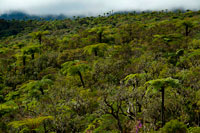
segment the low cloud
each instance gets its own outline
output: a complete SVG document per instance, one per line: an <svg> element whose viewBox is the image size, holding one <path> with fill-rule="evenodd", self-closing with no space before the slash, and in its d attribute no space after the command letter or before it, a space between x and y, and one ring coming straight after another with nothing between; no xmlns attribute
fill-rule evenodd
<svg viewBox="0 0 200 133"><path fill-rule="evenodd" d="M77 15L94 15L101 14L108 11L115 10L113 11L128 10L160 10L167 9L180 8L198 10L200 7L200 0L0 0L0 14L3 13L13 10L18 10L27 12L31 14L37 14L41 15L46 14L56 14Z"/></svg>

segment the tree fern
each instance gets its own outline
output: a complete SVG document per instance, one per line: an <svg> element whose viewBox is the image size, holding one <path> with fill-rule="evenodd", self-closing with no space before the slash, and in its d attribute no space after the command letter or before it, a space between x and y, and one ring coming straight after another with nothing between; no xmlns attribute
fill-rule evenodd
<svg viewBox="0 0 200 133"><path fill-rule="evenodd" d="M29 35L32 36L33 39L37 39L41 45L43 36L49 34L49 31L37 31L39 32L34 32Z"/></svg>
<svg viewBox="0 0 200 133"><path fill-rule="evenodd" d="M25 92L23 93L28 92L28 96L27 95L26 93L25 96L25 97L30 97L28 98L34 97L39 98L41 93L43 96L44 94L44 90L46 86L48 87L52 85L53 85L53 81L49 79L44 78L41 80L31 81L27 83L22 86L21 85L20 91Z"/></svg>
<svg viewBox="0 0 200 133"><path fill-rule="evenodd" d="M159 79L151 80L146 83L147 84L149 84L149 89L155 89L157 91L161 91L162 95L162 103L161 107L162 121L162 125L163 127L165 123L164 112L164 98L165 92L164 94L165 90L165 87L172 86L170 87L175 87L179 86L179 80L171 78L170 76L169 78Z"/></svg>
<svg viewBox="0 0 200 133"><path fill-rule="evenodd" d="M41 124L42 123L46 120L51 120L55 119L51 116L38 116L40 117L32 118L28 118L23 120L10 122L8 125L8 126L12 126L13 128L18 129L22 127L23 127L22 130L27 130L27 127L29 131L35 131L35 129L39 127Z"/></svg>
<svg viewBox="0 0 200 133"><path fill-rule="evenodd" d="M95 56L103 55L103 52L107 50L108 46L108 44L104 43L97 43L99 44L90 45L85 47L84 49L84 53L88 53L90 56L93 52Z"/></svg>
<svg viewBox="0 0 200 133"><path fill-rule="evenodd" d="M86 63L88 62L76 60L74 61L69 61L62 64L62 67L61 72L64 74L73 75L71 76L78 75L79 75L80 79L82 83L82 86L85 87L84 81L83 80L82 73L85 72L85 71L90 69L89 65Z"/></svg>
<svg viewBox="0 0 200 133"><path fill-rule="evenodd" d="M32 46L26 47L23 48L24 54L31 54L32 60L36 57L34 55L35 53L40 51L40 46L38 45L32 45L34 44L30 45Z"/></svg>

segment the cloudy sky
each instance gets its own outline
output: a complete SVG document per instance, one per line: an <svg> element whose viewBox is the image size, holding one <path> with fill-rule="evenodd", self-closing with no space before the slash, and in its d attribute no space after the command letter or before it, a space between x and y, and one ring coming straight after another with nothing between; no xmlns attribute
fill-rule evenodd
<svg viewBox="0 0 200 133"><path fill-rule="evenodd" d="M57 14L78 15L95 15L105 13L103 12L114 10L114 11L125 10L158 10L167 9L178 8L193 9L197 10L200 9L200 0L0 0L0 14L10 11L14 10L18 10L27 12L31 14L37 14L41 15L46 14Z"/></svg>

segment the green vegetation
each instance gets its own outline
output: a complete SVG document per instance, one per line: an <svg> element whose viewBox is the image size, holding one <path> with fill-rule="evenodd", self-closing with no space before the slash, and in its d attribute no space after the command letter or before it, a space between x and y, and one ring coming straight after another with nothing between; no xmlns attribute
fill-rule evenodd
<svg viewBox="0 0 200 133"><path fill-rule="evenodd" d="M176 120L171 120L170 122L166 123L167 124L163 127L162 132L165 133L186 133L187 129L186 127L188 126L184 125L185 124Z"/></svg>
<svg viewBox="0 0 200 133"><path fill-rule="evenodd" d="M29 133L66 133L71 132L100 133L109 132L120 133L137 132L196 133L200 132L200 24L200 11L175 12L167 11L158 11L156 12L143 12L138 14L134 12L123 14L114 14L108 13L107 16L90 17L48 21L42 20L13 21L0 20L0 132L7 133L14 132Z"/></svg>

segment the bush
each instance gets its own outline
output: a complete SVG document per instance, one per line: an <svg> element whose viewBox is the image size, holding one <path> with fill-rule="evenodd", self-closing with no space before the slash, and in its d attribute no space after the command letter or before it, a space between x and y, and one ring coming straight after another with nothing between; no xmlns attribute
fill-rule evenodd
<svg viewBox="0 0 200 133"><path fill-rule="evenodd" d="M192 127L188 129L188 133L200 133L200 127Z"/></svg>
<svg viewBox="0 0 200 133"><path fill-rule="evenodd" d="M166 124L161 130L162 133L186 133L187 132L187 128L185 124L182 122L177 121L179 120L172 120L166 123Z"/></svg>

